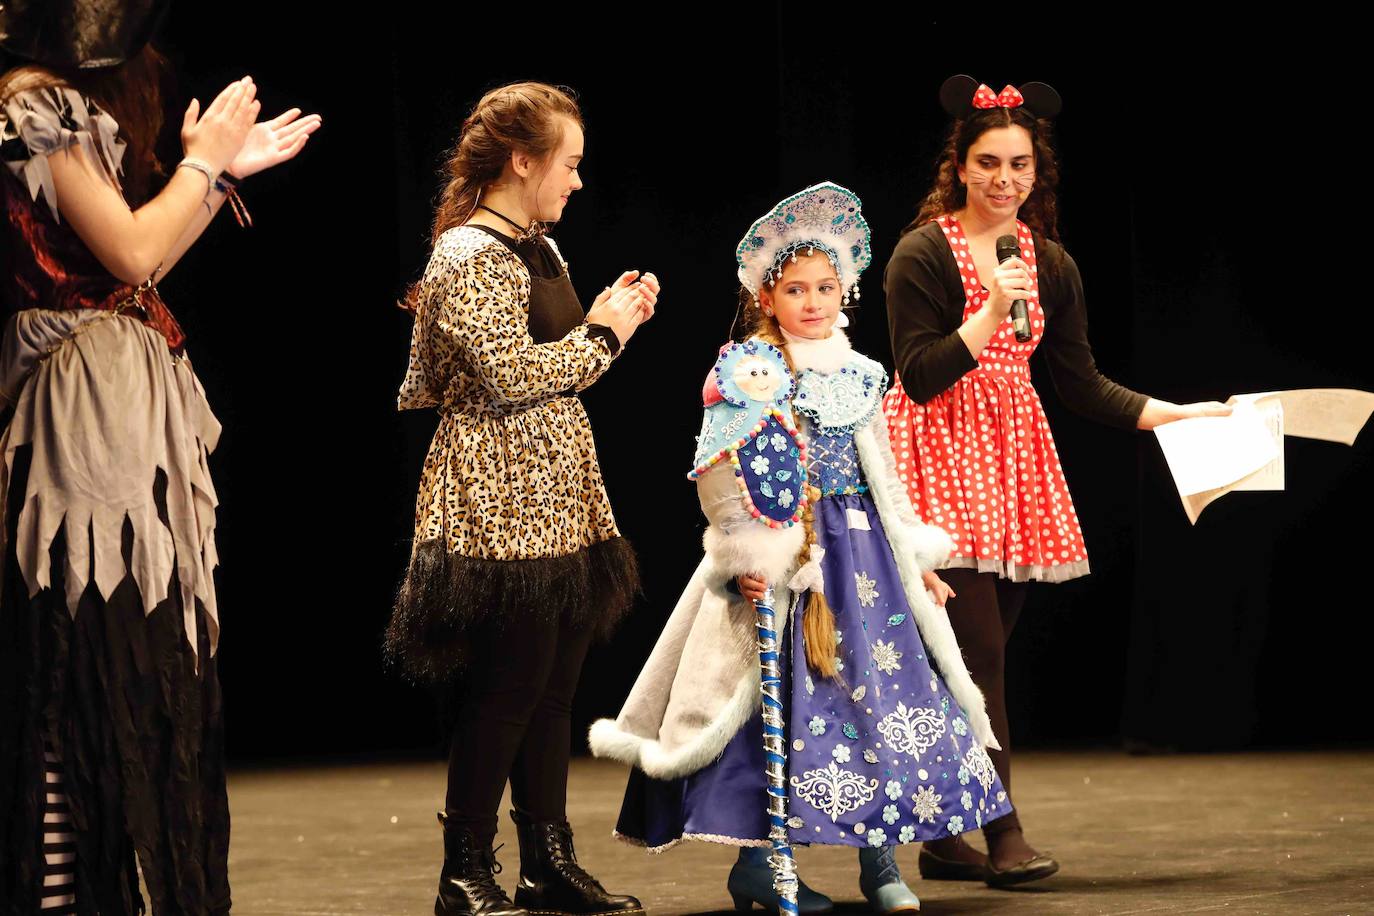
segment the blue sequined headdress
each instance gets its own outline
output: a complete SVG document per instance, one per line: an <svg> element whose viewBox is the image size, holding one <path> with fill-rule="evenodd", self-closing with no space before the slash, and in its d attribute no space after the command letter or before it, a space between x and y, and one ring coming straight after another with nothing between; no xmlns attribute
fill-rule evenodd
<svg viewBox="0 0 1374 916"><path fill-rule="evenodd" d="M780 278L784 261L801 253L823 252L830 260L844 291L844 302L859 298L858 282L860 274L871 263L870 230L861 213L861 202L855 193L832 182L822 182L786 198L752 226L737 247L738 277L756 301L761 287Z"/></svg>

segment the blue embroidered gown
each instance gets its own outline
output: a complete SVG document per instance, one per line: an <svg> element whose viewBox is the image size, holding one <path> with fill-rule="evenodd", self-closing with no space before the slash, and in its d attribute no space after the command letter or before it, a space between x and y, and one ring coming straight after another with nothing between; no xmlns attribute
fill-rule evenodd
<svg viewBox="0 0 1374 916"><path fill-rule="evenodd" d="M817 399L809 370L802 373L795 405L803 416L811 481L823 494L815 509L816 536L825 553L822 562L826 594L837 621L841 683L814 675L806 666L800 599L786 638L785 677L790 684L787 712L789 815L792 842L879 846L936 839L976 829L1012 810L988 753L975 740L970 724L928 656L906 600L894 557L856 455L853 430L873 416L840 428L823 425L830 411L806 406ZM765 845L768 831L760 718L758 714L730 740L718 761L682 779L661 781L633 771L617 827L617 834L652 848L664 848L686 838L740 845ZM874 409L887 384L876 363L855 357L879 373L860 372L862 392L872 395Z"/></svg>

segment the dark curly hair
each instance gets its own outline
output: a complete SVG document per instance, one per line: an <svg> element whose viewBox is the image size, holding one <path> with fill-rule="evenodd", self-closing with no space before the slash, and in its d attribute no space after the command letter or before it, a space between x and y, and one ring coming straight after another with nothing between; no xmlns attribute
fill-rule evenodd
<svg viewBox="0 0 1374 916"><path fill-rule="evenodd" d="M1058 242L1056 190L1059 176L1057 160L1052 141L1052 127L1048 119L1038 119L1025 107L1007 109L999 107L975 111L953 123L937 165L934 185L921 203L916 219L903 229L903 235L941 216L961 209L966 205L967 191L958 176L958 167L963 164L972 145L987 131L1016 125L1029 132L1033 144L1036 176L1033 190L1019 208L1018 217L1040 235Z"/></svg>

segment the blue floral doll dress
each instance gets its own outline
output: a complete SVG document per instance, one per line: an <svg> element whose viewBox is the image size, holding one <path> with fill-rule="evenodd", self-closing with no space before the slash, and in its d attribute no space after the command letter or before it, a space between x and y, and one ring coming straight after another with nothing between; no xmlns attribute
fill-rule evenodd
<svg viewBox="0 0 1374 916"><path fill-rule="evenodd" d="M826 341L793 340L786 346L798 371L790 405L800 420L801 455L808 480L822 494L813 512L824 591L838 625L838 678L823 678L808 670L801 616L806 596L798 595L785 633L784 678L790 686L786 709L791 842L878 846L937 839L976 829L1012 809L989 757L923 641L906 594L894 550L873 497L871 475L889 477L886 467L865 467L855 437L863 429L886 443L880 404L888 380L881 365L853 351L839 329ZM760 715L756 712L727 742L717 760L677 779L655 779L635 767L616 828L620 837L660 851L686 838L740 845L767 845L768 825ZM754 493L779 495L787 482L776 479L785 442L767 431L736 451L735 472Z"/></svg>

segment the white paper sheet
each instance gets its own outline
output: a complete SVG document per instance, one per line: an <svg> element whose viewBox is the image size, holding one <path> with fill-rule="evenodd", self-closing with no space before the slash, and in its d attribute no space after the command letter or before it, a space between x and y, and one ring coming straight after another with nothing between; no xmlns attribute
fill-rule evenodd
<svg viewBox="0 0 1374 916"><path fill-rule="evenodd" d="M1195 523L1204 507L1232 490L1282 490L1284 486L1283 436L1288 434L1351 445L1374 411L1374 393L1350 389L1300 389L1235 395L1227 402L1235 408L1230 416L1194 418L1161 425L1154 430L1163 451L1190 522Z"/></svg>

